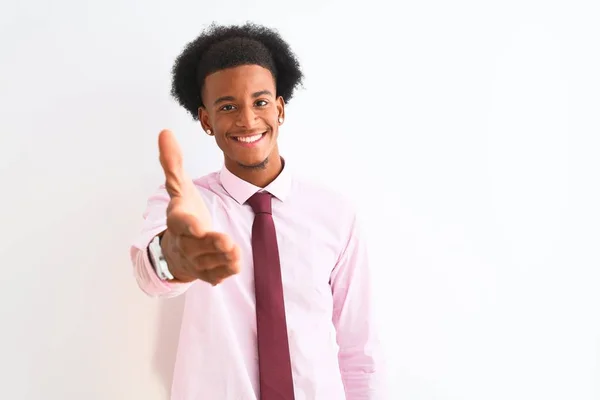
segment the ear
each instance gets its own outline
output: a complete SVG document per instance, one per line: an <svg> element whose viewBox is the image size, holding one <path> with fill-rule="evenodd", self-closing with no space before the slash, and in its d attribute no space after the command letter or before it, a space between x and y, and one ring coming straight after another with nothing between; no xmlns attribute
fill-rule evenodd
<svg viewBox="0 0 600 400"><path fill-rule="evenodd" d="M207 110L202 106L201 105L198 109L198 119L204 131L211 130L214 132L209 122L209 116Z"/></svg>
<svg viewBox="0 0 600 400"><path fill-rule="evenodd" d="M282 96L279 96L277 99L277 111L278 113L277 117L282 119L285 120L285 101Z"/></svg>

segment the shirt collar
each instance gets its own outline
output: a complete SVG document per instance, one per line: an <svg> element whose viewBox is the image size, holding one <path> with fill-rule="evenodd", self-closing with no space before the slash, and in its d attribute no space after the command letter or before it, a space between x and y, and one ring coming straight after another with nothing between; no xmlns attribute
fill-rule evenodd
<svg viewBox="0 0 600 400"><path fill-rule="evenodd" d="M229 194L233 198L240 204L244 204L249 198L257 192L262 190L261 188L241 179L232 173L224 166L223 166L219 174L221 184ZM285 165L285 162L282 157L283 168L280 173L264 190L270 193L281 201L285 201L291 190L291 176L290 167Z"/></svg>

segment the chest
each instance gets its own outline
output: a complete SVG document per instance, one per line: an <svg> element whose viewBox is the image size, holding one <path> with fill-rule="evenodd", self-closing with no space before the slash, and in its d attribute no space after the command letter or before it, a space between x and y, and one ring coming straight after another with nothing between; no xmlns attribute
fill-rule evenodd
<svg viewBox="0 0 600 400"><path fill-rule="evenodd" d="M297 304L308 304L331 297L331 289L329 283L332 270L335 266L343 245L343 236L336 226L333 226L320 216L318 212L300 208L288 207L273 204L273 219L275 226L284 294L286 298ZM213 209L213 223L216 229L229 235L240 248L242 260L241 272L235 277L238 284L250 290L254 288L254 270L251 238L254 215L250 208L226 203Z"/></svg>

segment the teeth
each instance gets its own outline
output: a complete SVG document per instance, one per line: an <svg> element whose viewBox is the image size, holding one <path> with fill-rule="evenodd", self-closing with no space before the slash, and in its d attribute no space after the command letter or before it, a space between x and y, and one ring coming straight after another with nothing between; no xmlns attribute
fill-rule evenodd
<svg viewBox="0 0 600 400"><path fill-rule="evenodd" d="M237 137L236 140L241 141L247 143L252 143L258 140L262 137L262 134L257 134L257 135L246 137Z"/></svg>

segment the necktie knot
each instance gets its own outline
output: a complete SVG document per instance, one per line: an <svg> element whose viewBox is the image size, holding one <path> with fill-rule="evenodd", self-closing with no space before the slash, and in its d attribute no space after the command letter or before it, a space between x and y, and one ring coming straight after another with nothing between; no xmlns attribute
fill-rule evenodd
<svg viewBox="0 0 600 400"><path fill-rule="evenodd" d="M267 214L271 214L272 212L271 202L272 196L269 192L257 192L246 201L252 208L255 214L259 214L262 213Z"/></svg>

